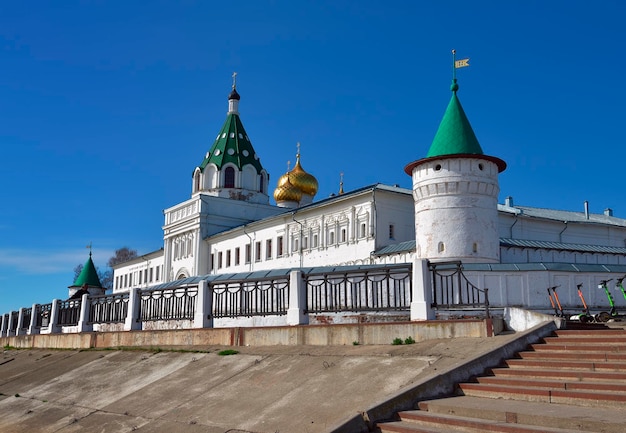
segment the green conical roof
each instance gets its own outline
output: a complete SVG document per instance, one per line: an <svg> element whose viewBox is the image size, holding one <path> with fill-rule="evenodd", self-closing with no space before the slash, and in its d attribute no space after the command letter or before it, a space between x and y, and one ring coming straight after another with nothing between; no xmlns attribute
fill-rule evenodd
<svg viewBox="0 0 626 433"><path fill-rule="evenodd" d="M226 163L233 163L240 171L244 165L250 164L256 168L257 173L261 173L263 169L259 158L254 149L244 128L236 109L229 111L226 120L216 139L199 168L203 171L206 166L211 163L216 165L219 171ZM229 97L229 101L234 100L238 101L240 98L234 88Z"/></svg>
<svg viewBox="0 0 626 433"><path fill-rule="evenodd" d="M457 96L458 85L455 78L451 87L453 94L426 157L434 157L446 155L465 154L472 154L483 155L482 149L477 139L466 115Z"/></svg>
<svg viewBox="0 0 626 433"><path fill-rule="evenodd" d="M85 263L79 275L76 279L74 283L71 287L83 287L85 284L89 287L96 287L101 288L102 286L98 276L97 271L93 263L90 252L88 260Z"/></svg>

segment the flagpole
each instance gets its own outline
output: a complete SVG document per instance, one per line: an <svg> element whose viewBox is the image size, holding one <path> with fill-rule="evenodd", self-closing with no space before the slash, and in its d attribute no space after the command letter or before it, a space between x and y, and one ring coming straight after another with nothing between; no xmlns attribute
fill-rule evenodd
<svg viewBox="0 0 626 433"><path fill-rule="evenodd" d="M453 81L456 81L456 61L455 59L456 51L454 48L452 51L452 63L453 77Z"/></svg>

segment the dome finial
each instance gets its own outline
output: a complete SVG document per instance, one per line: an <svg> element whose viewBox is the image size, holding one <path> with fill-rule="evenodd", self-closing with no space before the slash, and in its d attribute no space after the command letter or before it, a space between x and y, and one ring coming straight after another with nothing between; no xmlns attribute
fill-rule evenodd
<svg viewBox="0 0 626 433"><path fill-rule="evenodd" d="M340 172L340 182L339 195L340 195L344 194L343 183L344 172Z"/></svg>
<svg viewBox="0 0 626 433"><path fill-rule="evenodd" d="M459 87L456 76L456 69L470 66L469 63L469 58L462 59L457 61L456 58L456 50L453 48L452 53L453 78L452 80L451 91L456 93L458 91Z"/></svg>
<svg viewBox="0 0 626 433"><path fill-rule="evenodd" d="M232 77L233 81L232 88L234 91L236 88L236 80L237 72L233 72Z"/></svg>

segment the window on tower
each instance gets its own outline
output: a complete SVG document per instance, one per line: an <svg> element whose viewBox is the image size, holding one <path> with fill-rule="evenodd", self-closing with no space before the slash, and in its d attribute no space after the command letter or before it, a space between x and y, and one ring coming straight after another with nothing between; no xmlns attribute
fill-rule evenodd
<svg viewBox="0 0 626 433"><path fill-rule="evenodd" d="M227 188L234 188L235 186L235 171L233 167L227 167L224 172L224 187Z"/></svg>

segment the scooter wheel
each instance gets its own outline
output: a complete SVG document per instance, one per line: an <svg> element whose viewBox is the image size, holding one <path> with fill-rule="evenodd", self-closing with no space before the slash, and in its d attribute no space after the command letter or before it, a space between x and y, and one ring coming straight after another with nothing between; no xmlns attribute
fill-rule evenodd
<svg viewBox="0 0 626 433"><path fill-rule="evenodd" d="M611 317L611 316L609 313L605 312L600 312L600 313L596 315L596 321L599 322L608 322Z"/></svg>

